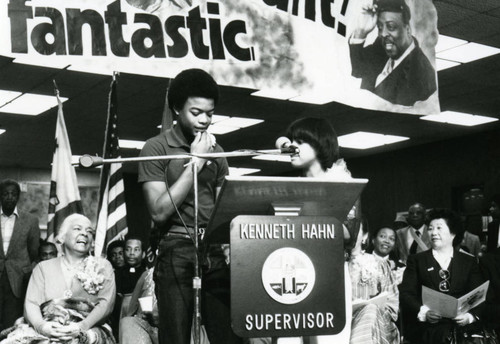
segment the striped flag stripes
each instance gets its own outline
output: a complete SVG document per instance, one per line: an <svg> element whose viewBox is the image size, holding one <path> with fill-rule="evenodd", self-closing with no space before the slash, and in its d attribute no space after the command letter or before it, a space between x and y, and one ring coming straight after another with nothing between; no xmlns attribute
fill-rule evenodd
<svg viewBox="0 0 500 344"><path fill-rule="evenodd" d="M99 209L96 232L95 256L99 256L104 253L108 244L114 240L123 239L128 232L127 221L127 215L124 190L124 185L121 167L122 163L114 163L112 164L103 164L101 172L100 194ZM116 79L113 75L109 97L108 110L108 114L103 152L103 158L107 159L119 157L119 148L117 131Z"/></svg>

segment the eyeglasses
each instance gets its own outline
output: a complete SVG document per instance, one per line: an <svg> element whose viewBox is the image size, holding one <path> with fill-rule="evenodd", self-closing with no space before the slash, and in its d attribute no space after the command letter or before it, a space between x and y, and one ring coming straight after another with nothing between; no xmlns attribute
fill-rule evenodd
<svg viewBox="0 0 500 344"><path fill-rule="evenodd" d="M442 280L439 284L439 290L442 292L449 292L450 290L450 283L449 281L450 275L449 271L444 269L440 269L439 272L439 276Z"/></svg>

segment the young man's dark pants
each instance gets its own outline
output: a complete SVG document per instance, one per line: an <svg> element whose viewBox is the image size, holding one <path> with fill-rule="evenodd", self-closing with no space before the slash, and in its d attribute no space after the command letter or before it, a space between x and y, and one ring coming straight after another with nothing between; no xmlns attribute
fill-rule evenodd
<svg viewBox="0 0 500 344"><path fill-rule="evenodd" d="M193 283L195 252L194 245L189 237L183 234L167 234L161 239L159 254L155 271L155 284L158 303L160 320L159 333L159 344L189 344L190 342L194 302ZM205 260L203 269L202 288L202 318L209 340L211 344L221 344L240 343L241 341L232 331L230 323L229 270L224 260L222 251L220 255L210 256L210 264Z"/></svg>

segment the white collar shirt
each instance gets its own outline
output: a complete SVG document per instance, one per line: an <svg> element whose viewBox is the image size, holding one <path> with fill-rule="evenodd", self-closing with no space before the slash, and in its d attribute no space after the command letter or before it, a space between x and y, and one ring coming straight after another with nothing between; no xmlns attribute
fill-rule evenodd
<svg viewBox="0 0 500 344"><path fill-rule="evenodd" d="M12 236L16 219L19 215L16 207L13 212L10 216L4 214L3 209L0 210L1 225L1 230L3 246L4 254L8 254L7 253Z"/></svg>

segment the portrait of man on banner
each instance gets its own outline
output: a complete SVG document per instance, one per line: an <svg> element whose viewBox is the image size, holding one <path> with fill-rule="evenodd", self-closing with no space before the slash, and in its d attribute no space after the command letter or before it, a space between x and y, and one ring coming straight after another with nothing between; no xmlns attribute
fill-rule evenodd
<svg viewBox="0 0 500 344"><path fill-rule="evenodd" d="M426 56L412 30L412 12L405 0L374 0L362 5L355 26L349 39L349 47L353 77L361 79L361 88L369 91L395 105L412 106L417 102L425 101L437 91L436 72L428 57ZM368 35L374 31L378 32L374 42L370 44L366 43Z"/></svg>

